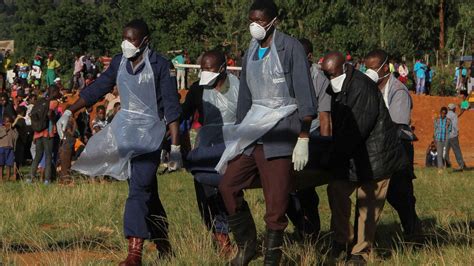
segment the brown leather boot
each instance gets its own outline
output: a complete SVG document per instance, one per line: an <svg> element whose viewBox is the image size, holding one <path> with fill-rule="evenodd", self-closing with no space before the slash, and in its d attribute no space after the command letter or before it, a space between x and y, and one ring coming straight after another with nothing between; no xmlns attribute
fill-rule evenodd
<svg viewBox="0 0 474 266"><path fill-rule="evenodd" d="M142 256L142 252L144 241L144 239L133 237L129 237L128 240L129 244L128 249L128 254L127 258L123 261L119 263L119 266L140 266L141 264Z"/></svg>
<svg viewBox="0 0 474 266"><path fill-rule="evenodd" d="M232 253L232 247L230 239L228 234L220 233L214 233L214 240L221 255L227 258L228 256L229 258Z"/></svg>

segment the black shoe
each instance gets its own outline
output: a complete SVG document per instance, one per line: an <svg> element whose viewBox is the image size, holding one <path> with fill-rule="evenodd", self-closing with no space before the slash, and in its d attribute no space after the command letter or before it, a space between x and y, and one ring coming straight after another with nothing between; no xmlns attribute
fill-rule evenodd
<svg viewBox="0 0 474 266"><path fill-rule="evenodd" d="M350 266L363 266L367 265L367 262L362 255L351 255L345 265Z"/></svg>
<svg viewBox="0 0 474 266"><path fill-rule="evenodd" d="M331 245L331 247L329 253L329 257L334 260L339 261L344 259L349 252L348 248L349 248L347 244L342 244L334 241Z"/></svg>
<svg viewBox="0 0 474 266"><path fill-rule="evenodd" d="M281 259L282 253L283 238L284 232L283 230L273 230L267 229L265 240L265 250L264 265L267 266L275 266L279 265Z"/></svg>
<svg viewBox="0 0 474 266"><path fill-rule="evenodd" d="M257 241L257 234L255 224L249 208L245 200L240 211L233 215L228 215L228 220L229 226L234 236L238 249L236 256L230 261L231 265L236 266L247 266L254 257L256 253Z"/></svg>

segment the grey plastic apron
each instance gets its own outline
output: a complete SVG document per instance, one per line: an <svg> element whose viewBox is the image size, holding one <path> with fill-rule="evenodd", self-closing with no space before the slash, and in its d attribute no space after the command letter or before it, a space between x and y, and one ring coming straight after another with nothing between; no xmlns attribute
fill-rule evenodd
<svg viewBox="0 0 474 266"><path fill-rule="evenodd" d="M279 121L295 112L297 109L296 100L290 96L289 89L284 74L283 68L278 55L274 41L275 37L279 32L275 31L271 45L269 54L260 60L254 60L253 58L259 47L258 42L253 38L250 44L247 61L246 76L246 80L252 95L252 104L250 109L241 123L232 127L224 127L223 131L226 148L216 168L219 173L224 174L227 167L227 163L239 155L249 146L254 143L277 125Z"/></svg>
<svg viewBox="0 0 474 266"><path fill-rule="evenodd" d="M130 160L134 157L159 150L167 129L165 123L159 118L156 97L156 92L154 74L149 59L149 50L146 50L143 55L145 63L144 69L138 75L132 75L127 72L126 64L130 64L129 60L124 57L122 57L117 77L117 83L121 100L121 109L115 116L111 123L102 130L96 134L90 139L80 157L74 165L72 169L90 176L97 176L108 175L120 180L127 180L130 176Z"/></svg>
<svg viewBox="0 0 474 266"><path fill-rule="evenodd" d="M224 143L223 132L223 127L228 126L233 126L236 121L236 114L239 86L239 81L237 77L229 73L227 77L229 87L227 91L224 92L220 92L215 89L204 89L203 94L203 106L204 118L203 127L200 128L197 138L196 146L205 147L210 147L219 144Z"/></svg>

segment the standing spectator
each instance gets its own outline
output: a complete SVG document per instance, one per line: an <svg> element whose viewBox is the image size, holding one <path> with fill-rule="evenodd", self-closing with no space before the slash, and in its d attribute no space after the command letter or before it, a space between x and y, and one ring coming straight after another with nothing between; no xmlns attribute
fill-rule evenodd
<svg viewBox="0 0 474 266"><path fill-rule="evenodd" d="M428 147L426 154L426 159L425 166L428 167L438 167L438 153L435 142L433 140L430 145Z"/></svg>
<svg viewBox="0 0 474 266"><path fill-rule="evenodd" d="M72 80L72 82L70 82L70 86L69 87L70 91L79 91L79 92L86 86L85 84L85 80L83 77L81 72L77 72L74 76Z"/></svg>
<svg viewBox="0 0 474 266"><path fill-rule="evenodd" d="M467 69L464 66L464 61L460 61L459 66L460 67L456 67L455 72L455 79L456 89L458 94L464 93L467 91L466 88Z"/></svg>
<svg viewBox="0 0 474 266"><path fill-rule="evenodd" d="M91 120L90 115L93 111L93 107L91 106L86 108L85 109L85 110L79 113L77 117L76 121L80 136L83 137L89 137L92 135L92 131L90 125Z"/></svg>
<svg viewBox="0 0 474 266"><path fill-rule="evenodd" d="M102 65L102 72L106 71L110 64L112 60L112 59L109 55L109 51L107 50L104 55L99 58L99 61Z"/></svg>
<svg viewBox="0 0 474 266"><path fill-rule="evenodd" d="M18 135L16 130L12 128L12 118L7 116L3 118L3 124L0 128L0 180L3 181L3 171L5 166L7 167L6 172L7 180L15 179L15 177L12 178L11 173L12 167L14 166L15 156L14 151L16 140Z"/></svg>
<svg viewBox="0 0 474 266"><path fill-rule="evenodd" d="M185 63L185 59L182 53L179 53L172 61L173 65L174 64L177 71L177 75L176 76L177 81L178 89L185 89L185 68L181 67L176 67L177 64L183 64Z"/></svg>
<svg viewBox="0 0 474 266"><path fill-rule="evenodd" d="M105 101L104 106L106 106L106 116L109 116L113 111L114 107L116 103L120 103L120 99L119 92L117 86L115 86L112 92L107 94L105 97Z"/></svg>
<svg viewBox="0 0 474 266"><path fill-rule="evenodd" d="M93 134L95 134L102 130L103 129L108 125L108 123L106 119L106 111L105 106L101 105L100 105L96 107L96 117L93 121L92 124Z"/></svg>
<svg viewBox="0 0 474 266"><path fill-rule="evenodd" d="M13 105L10 101L8 95L4 93L1 93L0 96L0 111L1 117L7 117L5 116L12 117L16 117L16 113L14 109Z"/></svg>
<svg viewBox="0 0 474 266"><path fill-rule="evenodd" d="M22 87L27 85L27 81L30 68L29 69L29 65L26 61L24 57L22 58L21 58L19 63L16 64L16 68L18 80L19 83Z"/></svg>
<svg viewBox="0 0 474 266"><path fill-rule="evenodd" d="M458 117L456 113L456 105L451 102L448 106L448 110L447 117L451 123L451 129L448 135L448 138L445 158L447 166L451 166L450 157L450 152L451 148L453 149L459 168L457 171L463 171L465 168L465 162L464 162L461 150L459 143L459 136Z"/></svg>
<svg viewBox="0 0 474 266"><path fill-rule="evenodd" d="M425 79L425 91L426 95L430 95L431 87L432 80L434 75L434 70L432 70L430 65L428 64L426 64Z"/></svg>
<svg viewBox="0 0 474 266"><path fill-rule="evenodd" d="M436 145L438 153L438 167L441 173L441 169L445 168L446 164L445 163L448 135L451 130L451 121L447 117L447 111L448 111L446 107L442 107L440 111L440 117L435 120L434 125L434 138Z"/></svg>
<svg viewBox="0 0 474 266"><path fill-rule="evenodd" d="M45 184L49 184L52 177L52 163L54 139L57 134L56 125L55 125L59 102L56 100L60 98L59 89L55 86L50 86L48 89L48 96L45 98L38 101L31 112L32 127L34 131L34 142L36 146L36 152L31 167L30 178L26 182L30 182L35 179L38 166L43 156L45 156Z"/></svg>
<svg viewBox="0 0 474 266"><path fill-rule="evenodd" d="M15 150L15 162L16 164L14 174L17 179L19 174L15 171L25 164L26 160L26 156L28 152L29 148L28 144L29 140L30 132L27 126L25 119L27 108L24 106L20 106L16 109L18 114L12 126L18 133L18 137L16 141Z"/></svg>
<svg viewBox="0 0 474 266"><path fill-rule="evenodd" d="M83 60L84 56L81 56L79 53L75 55L74 68L73 73L74 77L77 73L81 73L83 70L84 64Z"/></svg>
<svg viewBox="0 0 474 266"><path fill-rule="evenodd" d="M405 61L402 61L398 68L399 77L397 78L405 85L407 83L408 79L409 70L407 66Z"/></svg>
<svg viewBox="0 0 474 266"><path fill-rule="evenodd" d="M467 90L469 96L474 88L474 61L472 61L468 73L469 80L468 81L468 86Z"/></svg>
<svg viewBox="0 0 474 266"><path fill-rule="evenodd" d="M76 140L75 135L76 129L77 131L77 126L73 117L70 117L68 122L62 139L61 140L59 152L60 164L61 168L60 175L60 182L67 184L71 181L69 178L71 163L74 154Z"/></svg>
<svg viewBox="0 0 474 266"><path fill-rule="evenodd" d="M55 58L54 60L54 56L51 52L50 54L49 52L47 62L46 61L47 66L46 79L46 84L48 87L54 85L54 80L56 79L57 75L57 71L59 70L60 64Z"/></svg>
<svg viewBox="0 0 474 266"><path fill-rule="evenodd" d="M426 72L426 68L427 68L422 59L418 59L420 60L417 60L414 66L414 72L416 84L416 94L419 95L424 94L425 92Z"/></svg>
<svg viewBox="0 0 474 266"><path fill-rule="evenodd" d="M115 116L121 108L121 104L120 102L116 102L113 107L113 108L112 112L108 115L107 120L108 124L110 124Z"/></svg>

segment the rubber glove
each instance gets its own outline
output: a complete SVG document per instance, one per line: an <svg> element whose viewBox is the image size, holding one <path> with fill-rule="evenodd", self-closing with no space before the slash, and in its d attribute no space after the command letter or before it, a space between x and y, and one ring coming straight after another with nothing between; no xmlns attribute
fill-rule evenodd
<svg viewBox="0 0 474 266"><path fill-rule="evenodd" d="M308 161L309 145L309 138L298 138L298 140L294 149L292 157L292 161L294 165L294 170L297 171L301 171L306 165Z"/></svg>
<svg viewBox="0 0 474 266"><path fill-rule="evenodd" d="M170 152L168 165L168 169L170 172L173 171L180 169L182 166L183 165L181 152L180 147L179 145L171 145L171 150Z"/></svg>
<svg viewBox="0 0 474 266"><path fill-rule="evenodd" d="M62 138L63 140L63 136L70 118L72 116L72 112L70 110L66 110L57 122L56 124L58 133L61 140Z"/></svg>

